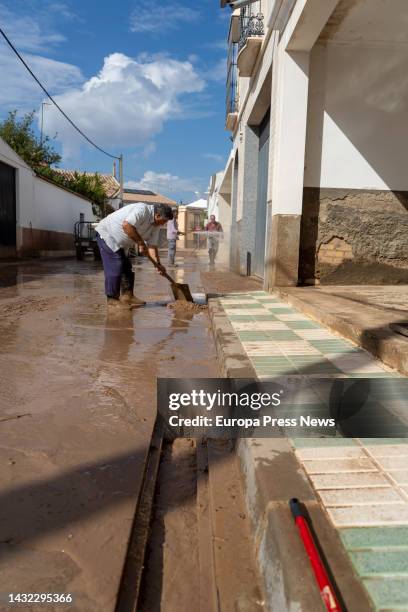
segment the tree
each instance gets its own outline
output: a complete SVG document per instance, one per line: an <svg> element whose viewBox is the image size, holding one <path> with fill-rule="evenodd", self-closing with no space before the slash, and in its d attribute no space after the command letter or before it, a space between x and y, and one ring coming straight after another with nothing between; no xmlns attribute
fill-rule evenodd
<svg viewBox="0 0 408 612"><path fill-rule="evenodd" d="M32 168L36 171L41 168L45 167L49 167L53 164L59 164L61 157L54 149L51 143L51 139L47 136L41 141L35 133L33 127L35 111L25 114L22 118L18 118L16 110L10 112L5 120L0 123L0 135L19 156Z"/></svg>

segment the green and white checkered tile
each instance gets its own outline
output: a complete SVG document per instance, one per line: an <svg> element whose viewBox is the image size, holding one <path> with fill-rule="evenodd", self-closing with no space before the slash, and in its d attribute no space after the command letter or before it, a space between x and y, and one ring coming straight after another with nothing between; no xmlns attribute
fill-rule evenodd
<svg viewBox="0 0 408 612"><path fill-rule="evenodd" d="M304 439L291 440L297 457L341 538L353 565L372 599L374 609L379 611L408 610L408 441L404 439ZM229 296L221 299L221 303L259 379L282 376L301 377L357 378L398 377L398 373L378 362L367 352L331 332L273 295L260 291Z"/></svg>
<svg viewBox="0 0 408 612"><path fill-rule="evenodd" d="M243 294L232 294L221 299L221 303L229 319L253 365L259 378L281 375L320 377L340 377L351 376L371 377L394 376L393 372L377 362L365 351L340 338L307 317L273 295L262 292L252 292ZM279 361L258 363L257 357L280 357Z"/></svg>

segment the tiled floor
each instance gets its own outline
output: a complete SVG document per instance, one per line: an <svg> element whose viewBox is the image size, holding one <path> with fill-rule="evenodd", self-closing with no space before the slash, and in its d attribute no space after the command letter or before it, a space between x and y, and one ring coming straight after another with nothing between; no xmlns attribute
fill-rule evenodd
<svg viewBox="0 0 408 612"><path fill-rule="evenodd" d="M291 440L296 453L333 524L338 530L356 571L360 576L373 601L375 610L408 610L408 441L404 439L303 439ZM337 336L273 296L264 292L230 295L221 299L221 303L259 378L266 379L276 376L321 377L337 378L352 377L393 377L399 375L375 360L370 354Z"/></svg>

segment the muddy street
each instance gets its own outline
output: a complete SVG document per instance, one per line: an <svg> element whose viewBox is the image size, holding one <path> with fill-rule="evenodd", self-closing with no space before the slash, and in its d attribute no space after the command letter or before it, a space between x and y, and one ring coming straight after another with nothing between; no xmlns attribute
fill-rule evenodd
<svg viewBox="0 0 408 612"><path fill-rule="evenodd" d="M1 592L75 592L74 611L113 610L124 561L123 556L133 519L156 412L156 378L161 377L216 377L215 353L206 311L189 312L165 307L170 298L168 284L147 264L136 265L136 294L149 302L147 307L111 317L106 313L101 266L93 261L78 262L65 260L2 264L0 271L0 324L1 346L0 365L1 403L0 452L0 537ZM177 280L189 283L194 292L200 291L199 263L190 259L177 272Z"/></svg>

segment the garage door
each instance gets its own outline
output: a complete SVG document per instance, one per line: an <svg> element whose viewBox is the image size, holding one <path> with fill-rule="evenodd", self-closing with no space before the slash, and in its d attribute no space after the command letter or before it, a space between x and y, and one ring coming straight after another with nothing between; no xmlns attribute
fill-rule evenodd
<svg viewBox="0 0 408 612"><path fill-rule="evenodd" d="M258 177L257 196L256 223L256 238L255 251L254 274L262 279L264 275L265 259L266 226L267 210L268 169L269 163L269 144L270 126L269 111L260 126L259 137Z"/></svg>
<svg viewBox="0 0 408 612"><path fill-rule="evenodd" d="M16 192L15 169L10 166L0 162L0 247L16 247Z"/></svg>

